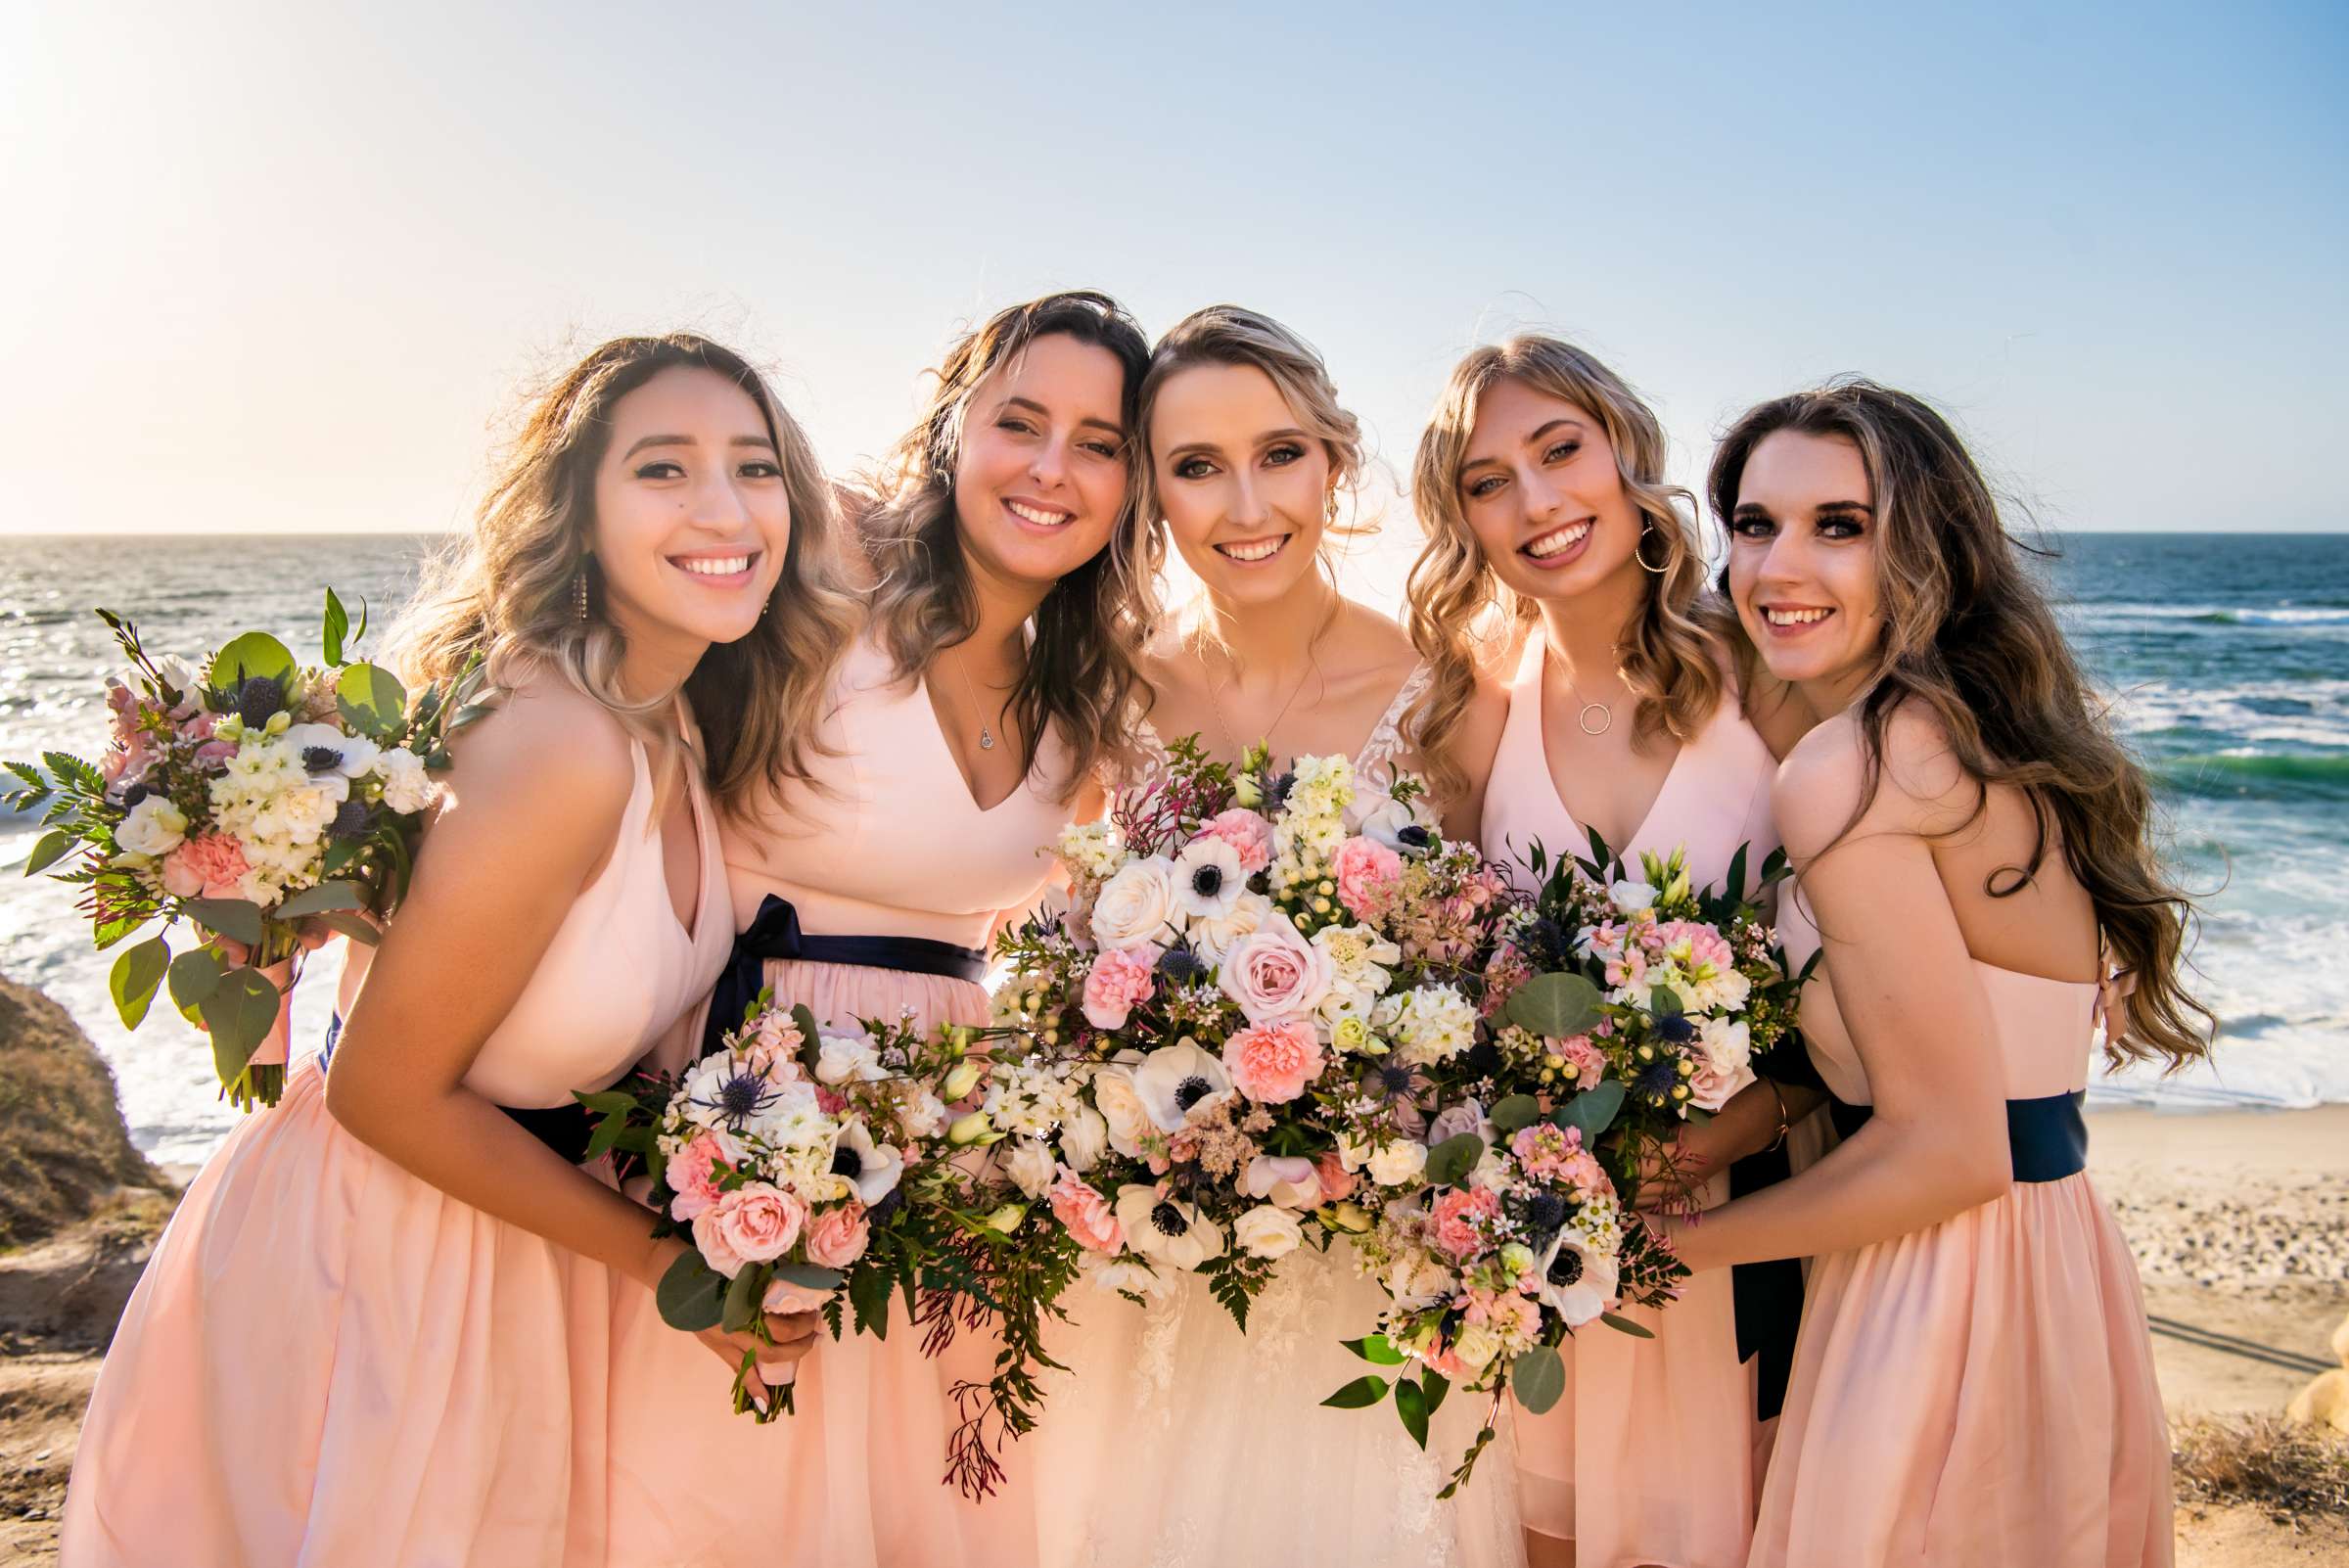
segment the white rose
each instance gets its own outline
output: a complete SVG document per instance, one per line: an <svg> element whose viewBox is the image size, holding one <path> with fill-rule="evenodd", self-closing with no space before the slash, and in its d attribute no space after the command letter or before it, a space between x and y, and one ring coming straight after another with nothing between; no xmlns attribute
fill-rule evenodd
<svg viewBox="0 0 2349 1568"><path fill-rule="evenodd" d="M1641 912L1652 908L1657 900L1658 890L1650 884L1635 880L1624 880L1611 883L1608 890L1610 899L1621 912L1628 914Z"/></svg>
<svg viewBox="0 0 2349 1568"><path fill-rule="evenodd" d="M1024 1137L1015 1140L1010 1153L1003 1161L1004 1170L1012 1181L1031 1200L1041 1199L1057 1176L1056 1162L1048 1145L1038 1138Z"/></svg>
<svg viewBox="0 0 2349 1568"><path fill-rule="evenodd" d="M1109 1144L1109 1128L1102 1114L1091 1107L1080 1106L1061 1126L1058 1138L1061 1159L1073 1170L1081 1174L1088 1173L1096 1167Z"/></svg>
<svg viewBox="0 0 2349 1568"><path fill-rule="evenodd" d="M1455 1337L1452 1352L1465 1366L1480 1370L1491 1363L1501 1349L1497 1336L1486 1324L1472 1323L1463 1327Z"/></svg>
<svg viewBox="0 0 2349 1568"><path fill-rule="evenodd" d="M188 824L186 816L174 807L167 797L151 794L134 807L115 830L115 841L118 849L150 856L159 856L168 853L183 842Z"/></svg>
<svg viewBox="0 0 2349 1568"><path fill-rule="evenodd" d="M1251 1256L1268 1261L1284 1257L1302 1244L1303 1234L1299 1221L1293 1213L1272 1205L1262 1205L1245 1213L1233 1224L1233 1238L1237 1245Z"/></svg>
<svg viewBox="0 0 2349 1568"><path fill-rule="evenodd" d="M391 810L403 814L412 814L429 808L438 798L438 788L429 777L423 760L403 747L385 750L375 761L374 771L383 781L383 801Z"/></svg>
<svg viewBox="0 0 2349 1568"><path fill-rule="evenodd" d="M1128 862L1106 883L1094 904L1091 923L1093 939L1103 947L1131 947L1147 943L1169 943L1175 936L1176 889L1172 862L1161 855Z"/></svg>
<svg viewBox="0 0 2349 1568"><path fill-rule="evenodd" d="M1383 1186L1400 1186L1417 1179L1425 1169L1428 1152L1426 1146L1412 1139L1403 1138L1388 1142L1370 1155L1367 1165L1372 1179Z"/></svg>
<svg viewBox="0 0 2349 1568"><path fill-rule="evenodd" d="M1342 1168L1349 1173L1359 1171L1370 1159L1374 1151L1370 1141L1349 1131L1340 1131L1336 1138L1336 1146Z"/></svg>
<svg viewBox="0 0 2349 1568"><path fill-rule="evenodd" d="M1258 930L1274 910L1270 900L1262 895L1244 891L1236 898L1227 911L1219 916L1193 917L1189 922L1186 935L1193 951L1208 964L1221 964L1233 945Z"/></svg>
<svg viewBox="0 0 2349 1568"><path fill-rule="evenodd" d="M870 1038L861 1033L854 1035L824 1035L820 1037L819 1056L814 1075L819 1082L829 1086L836 1086L849 1082L877 1082L887 1076Z"/></svg>
<svg viewBox="0 0 2349 1568"><path fill-rule="evenodd" d="M1149 1113L1134 1085L1130 1069L1111 1066L1096 1072L1092 1079L1093 1102L1104 1122L1109 1146L1126 1158L1141 1157L1141 1139L1153 1130Z"/></svg>

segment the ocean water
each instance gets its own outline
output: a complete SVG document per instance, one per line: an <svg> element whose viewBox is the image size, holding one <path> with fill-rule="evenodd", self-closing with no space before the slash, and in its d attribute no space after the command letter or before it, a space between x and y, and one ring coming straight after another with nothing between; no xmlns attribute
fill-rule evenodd
<svg viewBox="0 0 2349 1568"><path fill-rule="evenodd" d="M2070 535L2051 571L2069 633L2116 706L2116 719L2156 774L2164 808L2165 850L2183 879L2207 896L2195 960L2200 991L2225 1022L2213 1063L2168 1081L2135 1068L2096 1082L2095 1103L2299 1105L2349 1099L2349 535ZM56 747L93 756L103 737L102 677L119 659L90 608L103 603L135 619L153 651L195 656L244 628L268 628L310 659L325 586L388 619L405 601L431 540L412 536L115 539L0 538L0 757L23 758ZM0 973L42 987L70 1010L114 1063L135 1139L161 1160L201 1160L236 1117L218 1101L206 1046L164 1008L133 1036L121 1029L106 992L110 955L96 954L63 886L9 871L31 848L32 824L0 814ZM317 973L298 992L296 1030L308 1038L323 1025L332 975Z"/></svg>

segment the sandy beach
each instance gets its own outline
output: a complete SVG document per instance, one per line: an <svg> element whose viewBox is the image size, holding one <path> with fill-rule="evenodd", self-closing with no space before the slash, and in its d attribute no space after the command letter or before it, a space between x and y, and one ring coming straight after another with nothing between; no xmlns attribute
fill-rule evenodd
<svg viewBox="0 0 2349 1568"><path fill-rule="evenodd" d="M2091 1116L2092 1172L2127 1233L2140 1264L2164 1395L2175 1423L2216 1416L2274 1415L2318 1372L2334 1363L2326 1340L2349 1311L2349 1105L2298 1111L2179 1114L2114 1110ZM41 1564L55 1561L55 1529L83 1407L104 1343L169 1206L161 1195L124 1191L98 1216L37 1245L0 1256L0 1562ZM2299 1515L2250 1502L2207 1502L2181 1489L2179 1563L2186 1568L2271 1568L2280 1564L2349 1562L2349 1519L2339 1513Z"/></svg>

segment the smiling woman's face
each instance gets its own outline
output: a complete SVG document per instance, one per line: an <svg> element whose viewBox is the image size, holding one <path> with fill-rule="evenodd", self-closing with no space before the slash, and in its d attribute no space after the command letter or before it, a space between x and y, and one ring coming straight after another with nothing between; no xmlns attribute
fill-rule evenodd
<svg viewBox="0 0 2349 1568"><path fill-rule="evenodd" d="M1047 587L1101 553L1126 510L1128 493L1128 435L1123 424L1125 369L1114 353L1062 333L1040 337L997 366L972 392L966 408L953 490L961 543L973 562L999 578Z"/></svg>
<svg viewBox="0 0 2349 1568"><path fill-rule="evenodd" d="M1153 403L1148 434L1154 484L1177 551L1211 593L1227 604L1276 603L1313 570L1316 549L1327 525L1332 462L1323 441L1307 433L1272 379L1255 365L1197 364L1167 377Z"/></svg>
<svg viewBox="0 0 2349 1568"><path fill-rule="evenodd" d="M1878 575L1879 524L1866 467L1857 444L1845 438L1778 429L1756 443L1743 468L1730 523L1729 590L1741 622L1773 676L1789 682L1836 686L1864 673L1875 660L1883 629Z"/></svg>
<svg viewBox="0 0 2349 1568"><path fill-rule="evenodd" d="M606 613L633 640L727 643L748 634L763 609L783 568L793 523L776 445L758 402L732 380L708 369L674 365L656 374L613 404L610 442L594 478L595 554L601 573Z"/></svg>
<svg viewBox="0 0 2349 1568"><path fill-rule="evenodd" d="M1481 395L1457 479L1462 512L1498 579L1518 593L1537 600L1573 599L1635 567L1643 524L1637 505L1625 486L1613 446L1601 422L1586 409L1515 379L1496 380Z"/></svg>

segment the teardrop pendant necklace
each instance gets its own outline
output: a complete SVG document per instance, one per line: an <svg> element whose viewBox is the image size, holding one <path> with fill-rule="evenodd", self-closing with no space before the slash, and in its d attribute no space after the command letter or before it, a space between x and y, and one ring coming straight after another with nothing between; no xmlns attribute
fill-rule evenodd
<svg viewBox="0 0 2349 1568"><path fill-rule="evenodd" d="M995 745L995 737L985 716L985 712L976 695L976 688L968 671L967 663L961 648L957 646L954 650L955 662L974 711L981 718L979 737L980 748L984 751L991 750Z"/></svg>

